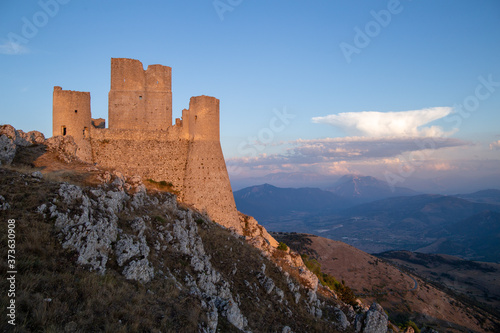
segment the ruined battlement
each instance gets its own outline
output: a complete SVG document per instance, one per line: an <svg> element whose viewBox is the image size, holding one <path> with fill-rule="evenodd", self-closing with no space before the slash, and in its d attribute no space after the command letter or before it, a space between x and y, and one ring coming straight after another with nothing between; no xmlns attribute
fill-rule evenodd
<svg viewBox="0 0 500 333"><path fill-rule="evenodd" d="M117 170L130 175L139 175L148 179L171 182L180 193L180 199L207 213L212 219L227 227L233 227L239 232L241 228L220 143L219 116L220 102L216 97L198 96L190 98L189 109L182 110L182 117L172 125L171 67L150 64L145 71L141 62L133 59L111 58L111 84L108 103L108 129L104 119L92 119L90 107L90 93L66 90L58 86L54 86L53 99L53 135L72 135L78 147L77 156L84 161Z"/></svg>
<svg viewBox="0 0 500 333"><path fill-rule="evenodd" d="M172 125L172 102L171 79L171 68L166 66L158 65L150 65L145 71L141 62L133 59L115 58L111 58L111 87L108 98L109 98L108 112L109 118L109 128L116 129L164 129Z"/></svg>

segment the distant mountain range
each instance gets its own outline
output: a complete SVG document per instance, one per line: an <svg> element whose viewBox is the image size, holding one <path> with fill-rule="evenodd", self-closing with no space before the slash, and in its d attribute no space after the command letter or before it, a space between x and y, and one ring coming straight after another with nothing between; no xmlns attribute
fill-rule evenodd
<svg viewBox="0 0 500 333"><path fill-rule="evenodd" d="M338 210L344 209L353 205L353 201L339 196L334 193L316 188L281 188L266 184L253 186L234 192L235 199L238 210L246 214L254 216L258 220L267 220L279 216L301 213L315 214L319 212L325 214L332 213Z"/></svg>
<svg viewBox="0 0 500 333"><path fill-rule="evenodd" d="M410 189L400 187L392 188L385 182L370 176L346 175L324 190L317 188L282 188L267 184L252 186L234 192L235 201L239 210L260 219L265 219L296 212L323 213L333 213L363 203L384 198L417 194L417 192Z"/></svg>
<svg viewBox="0 0 500 333"><path fill-rule="evenodd" d="M365 202L377 200L390 197L405 196L415 195L419 193L408 188L400 187L392 187L386 182L370 176L350 175L346 175L342 177L330 187L326 188L326 190L334 193L341 197L354 199L358 202L364 201Z"/></svg>
<svg viewBox="0 0 500 333"><path fill-rule="evenodd" d="M323 188L327 184L333 184L339 177L321 175L316 173L296 172L291 173L285 172L278 172L276 173L268 174L264 176L239 179L231 179L231 185L235 191L248 187L252 187L256 184L270 184L274 186L286 188L292 187L296 188L305 187Z"/></svg>
<svg viewBox="0 0 500 333"><path fill-rule="evenodd" d="M316 234L335 240L341 240L367 252L374 253L392 250L405 250L456 255L467 259L500 262L500 201L500 190L486 190L468 194L460 194L452 196L425 194L421 194L406 188L395 188L394 193L386 183L372 177L349 175L343 177L325 190L317 188L280 188L267 184L250 187L234 192L236 204L239 210L254 217L269 230L291 232L304 232Z"/></svg>
<svg viewBox="0 0 500 333"><path fill-rule="evenodd" d="M473 202L493 204L500 205L500 191L495 189L487 189L489 190L484 190L476 192L469 194L462 194L454 195L457 197L468 200Z"/></svg>

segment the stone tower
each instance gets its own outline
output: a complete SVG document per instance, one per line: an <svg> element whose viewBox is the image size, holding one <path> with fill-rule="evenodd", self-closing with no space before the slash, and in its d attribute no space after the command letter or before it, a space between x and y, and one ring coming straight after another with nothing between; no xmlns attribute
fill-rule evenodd
<svg viewBox="0 0 500 333"><path fill-rule="evenodd" d="M110 129L136 129L159 130L164 129L172 125L172 103L171 80L171 67L159 65L149 65L146 71L143 68L143 64L139 60L120 58L111 58L111 88L109 94L109 99L108 120Z"/></svg>
<svg viewBox="0 0 500 333"><path fill-rule="evenodd" d="M83 160L88 160L89 156L89 147L90 129L92 122L91 115L90 92L83 92L67 90L62 90L60 86L55 86L53 93L53 136L61 135L64 136L72 136L78 146L77 156Z"/></svg>
<svg viewBox="0 0 500 333"><path fill-rule="evenodd" d="M196 208L206 211L212 219L226 226L230 226L241 232L241 227L234 222L239 220L220 142L219 119L219 100L213 97L205 96L191 97L189 109L183 112L183 118L187 116L187 130L189 134L189 146L183 188L183 201L193 203Z"/></svg>

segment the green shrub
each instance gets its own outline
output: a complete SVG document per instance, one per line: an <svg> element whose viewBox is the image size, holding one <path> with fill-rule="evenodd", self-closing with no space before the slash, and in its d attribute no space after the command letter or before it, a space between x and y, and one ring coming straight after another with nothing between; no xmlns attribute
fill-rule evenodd
<svg viewBox="0 0 500 333"><path fill-rule="evenodd" d="M283 242L279 242L279 244L277 248L279 250L286 251L288 250L288 246L284 243Z"/></svg>
<svg viewBox="0 0 500 333"><path fill-rule="evenodd" d="M410 327L412 327L414 329L415 333L420 333L420 329L418 327L416 323L410 320L405 323L405 328Z"/></svg>
<svg viewBox="0 0 500 333"><path fill-rule="evenodd" d="M157 215L158 216L154 216L154 219L158 222L162 223L166 223L167 221L164 217Z"/></svg>

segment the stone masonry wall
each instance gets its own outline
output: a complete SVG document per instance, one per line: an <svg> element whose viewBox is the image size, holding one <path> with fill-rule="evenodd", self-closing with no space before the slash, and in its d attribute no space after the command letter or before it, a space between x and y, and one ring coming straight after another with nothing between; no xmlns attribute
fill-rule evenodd
<svg viewBox="0 0 500 333"><path fill-rule="evenodd" d="M241 225L237 222L239 218L224 159L221 147L219 142L211 141L192 141L189 145L187 160L186 172L183 189L183 201L193 203L196 208L202 211L205 210L213 220L227 227L233 227L240 233L242 233Z"/></svg>
<svg viewBox="0 0 500 333"><path fill-rule="evenodd" d="M116 169L128 175L140 175L147 179L170 182L181 192L180 197L182 201L193 205L200 210L205 212L214 220L222 225L233 228L241 232L237 211L220 143L212 141L195 141L179 138L179 133L182 129L174 126L165 131L125 130L93 129L91 143L93 155L92 160L102 166Z"/></svg>
<svg viewBox="0 0 500 333"><path fill-rule="evenodd" d="M116 169L131 175L138 175L158 181L164 180L173 184L177 189L182 190L184 180L188 151L188 144L187 140L179 139L176 127L172 127L167 130L161 131L93 129L91 143L93 155L92 158L94 163L98 163L100 166L112 168Z"/></svg>
<svg viewBox="0 0 500 333"><path fill-rule="evenodd" d="M150 65L145 72L142 62L133 59L111 58L111 88L109 94L109 129L140 129L159 130L164 129L172 125L172 103L171 80L171 68L166 66L158 65Z"/></svg>

